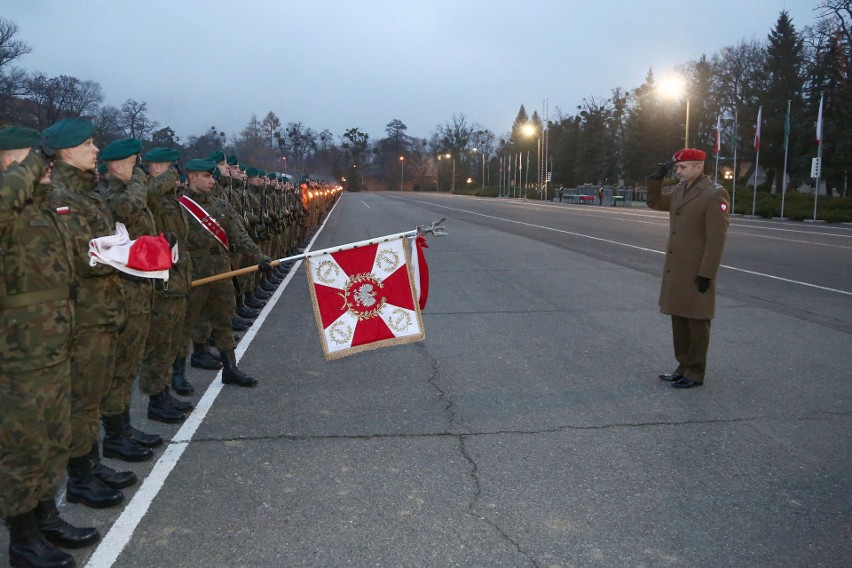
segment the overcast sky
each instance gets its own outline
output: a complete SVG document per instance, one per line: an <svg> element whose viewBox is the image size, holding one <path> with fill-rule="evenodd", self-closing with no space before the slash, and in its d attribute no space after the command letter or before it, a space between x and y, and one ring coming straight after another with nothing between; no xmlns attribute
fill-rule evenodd
<svg viewBox="0 0 852 568"><path fill-rule="evenodd" d="M548 97L551 117L560 109L570 115L585 96L608 97L613 87L638 88L651 67L658 77L672 71L675 66L746 39L764 39L785 8L798 31L816 22L818 0L418 0L134 0L0 0L0 15L19 25L18 37L33 49L17 63L30 70L52 75L67 74L101 83L108 103L118 106L128 98L147 102L151 118L174 129L181 138L204 133L212 125L232 136L240 131L254 112L260 119L271 109L283 122L298 121L318 131L330 129L338 139L347 128L360 127L374 139L384 137L386 124L397 117L407 125L409 135L425 137L456 113L501 135L509 131L521 103L531 115Z"/></svg>

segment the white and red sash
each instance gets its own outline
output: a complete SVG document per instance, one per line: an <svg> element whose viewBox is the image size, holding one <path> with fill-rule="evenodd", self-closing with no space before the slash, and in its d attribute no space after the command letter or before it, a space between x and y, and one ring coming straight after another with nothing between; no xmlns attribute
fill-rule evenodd
<svg viewBox="0 0 852 568"><path fill-rule="evenodd" d="M215 238L217 242L223 246L226 252L229 251L229 243L227 234L214 218L207 213L196 201L185 195L178 199L182 206L206 229L209 234Z"/></svg>

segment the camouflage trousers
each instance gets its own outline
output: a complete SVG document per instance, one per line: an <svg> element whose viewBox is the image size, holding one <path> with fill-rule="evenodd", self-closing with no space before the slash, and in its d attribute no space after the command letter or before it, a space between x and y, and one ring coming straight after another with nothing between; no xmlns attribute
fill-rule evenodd
<svg viewBox="0 0 852 568"><path fill-rule="evenodd" d="M114 373L110 387L101 402L100 411L102 415L109 416L120 414L130 405L133 382L139 372L145 352L146 343L151 323L151 312L128 315L127 323L124 329L119 332Z"/></svg>
<svg viewBox="0 0 852 568"><path fill-rule="evenodd" d="M93 445L99 443L100 426L99 417L101 400L110 389L114 373L118 335L118 330L105 330L97 328L76 328L71 360L71 418L72 440L70 451L70 457L79 457L88 453Z"/></svg>
<svg viewBox="0 0 852 568"><path fill-rule="evenodd" d="M185 354L188 350L188 343L194 329L203 316L208 319L212 328L212 335L215 347L220 351L234 349L236 345L231 326L231 319L236 307L232 283L226 280L212 283L192 288L188 303L180 352Z"/></svg>
<svg viewBox="0 0 852 568"><path fill-rule="evenodd" d="M38 501L53 498L64 472L68 460L71 441L70 404L70 360L49 367L12 374L0 373L0 515L4 518L21 514L34 509Z"/></svg>
<svg viewBox="0 0 852 568"><path fill-rule="evenodd" d="M154 297L150 325L145 347L141 370L139 374L139 388L145 394L151 396L160 393L165 388L170 385L172 364L177 356L186 354L186 350L181 351L182 342L187 303L187 296L168 296L158 293Z"/></svg>

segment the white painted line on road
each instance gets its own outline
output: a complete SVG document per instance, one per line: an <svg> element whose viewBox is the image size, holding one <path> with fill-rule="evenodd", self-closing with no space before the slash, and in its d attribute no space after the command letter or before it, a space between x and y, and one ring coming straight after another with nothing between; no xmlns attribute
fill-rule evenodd
<svg viewBox="0 0 852 568"><path fill-rule="evenodd" d="M361 203L366 207L369 209L371 209L371 208L365 201L361 200Z"/></svg>
<svg viewBox="0 0 852 568"><path fill-rule="evenodd" d="M186 449L223 387L220 371L213 380L194 410L190 414L174 437L169 443L140 487L94 552L87 563L85 568L108 568L112 566L132 537L134 532ZM302 261L298 260L292 267L283 281L235 349L235 357L238 362L245 353L267 317L300 267ZM338 199L313 237L305 250L309 250L327 222L340 200Z"/></svg>
<svg viewBox="0 0 852 568"><path fill-rule="evenodd" d="M664 255L663 251L648 248L594 236L511 219L503 218L472 211L446 206L431 202L406 199L419 203L492 219L561 233L639 250ZM826 287L806 282L789 279L768 274L744 269L722 264L721 267L726 269L785 282L845 295L852 296L852 291L848 291ZM397 196L389 196L398 199L407 200Z"/></svg>

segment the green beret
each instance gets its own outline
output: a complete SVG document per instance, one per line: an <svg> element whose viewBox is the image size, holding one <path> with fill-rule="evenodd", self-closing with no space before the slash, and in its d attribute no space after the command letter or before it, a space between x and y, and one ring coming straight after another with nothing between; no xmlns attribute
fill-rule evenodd
<svg viewBox="0 0 852 568"><path fill-rule="evenodd" d="M108 169L105 163L99 163L97 166L97 172L102 175L107 173Z"/></svg>
<svg viewBox="0 0 852 568"><path fill-rule="evenodd" d="M141 152L141 142L137 139L133 138L129 138L115 141L107 145L100 153L98 158L103 161L115 161L124 159Z"/></svg>
<svg viewBox="0 0 852 568"><path fill-rule="evenodd" d="M184 169L188 172L208 172L212 174L217 168L216 162L208 158L202 159L193 159L188 162L187 163Z"/></svg>
<svg viewBox="0 0 852 568"><path fill-rule="evenodd" d="M42 132L44 144L50 148L57 149L73 148L81 145L87 140L92 137L95 129L94 125L90 122L81 118L67 118L59 121L49 127Z"/></svg>
<svg viewBox="0 0 852 568"><path fill-rule="evenodd" d="M236 165L238 162L238 158L234 155L232 155L227 157L227 164L230 165Z"/></svg>
<svg viewBox="0 0 852 568"><path fill-rule="evenodd" d="M254 177L259 175L259 171L257 168L253 167L248 167L246 171L247 176L250 177Z"/></svg>
<svg viewBox="0 0 852 568"><path fill-rule="evenodd" d="M266 171L262 169L258 169L257 172L258 172L257 175L262 176L260 177L266 176Z"/></svg>
<svg viewBox="0 0 852 568"><path fill-rule="evenodd" d="M245 172L246 170L246 166L244 164L240 163L239 166L239 168L241 172Z"/></svg>
<svg viewBox="0 0 852 568"><path fill-rule="evenodd" d="M41 141L41 134L36 130L30 128L20 127L9 127L0 129L0 150L8 150L29 148L39 145Z"/></svg>
<svg viewBox="0 0 852 568"><path fill-rule="evenodd" d="M214 163L218 163L226 160L225 156L223 151L219 150L221 151L216 151L207 156L207 159L210 159L214 161Z"/></svg>
<svg viewBox="0 0 852 568"><path fill-rule="evenodd" d="M155 163L163 163L176 161L181 157L178 151L172 148L162 147L158 147L150 150L145 154L143 155L143 159L148 162Z"/></svg>
<svg viewBox="0 0 852 568"><path fill-rule="evenodd" d="M179 177L179 181L182 182L186 182L187 180L187 176L185 175L180 175Z"/></svg>
<svg viewBox="0 0 852 568"><path fill-rule="evenodd" d="M277 176L275 172L271 172L268 177L269 177L270 180L273 180L277 178Z"/></svg>

